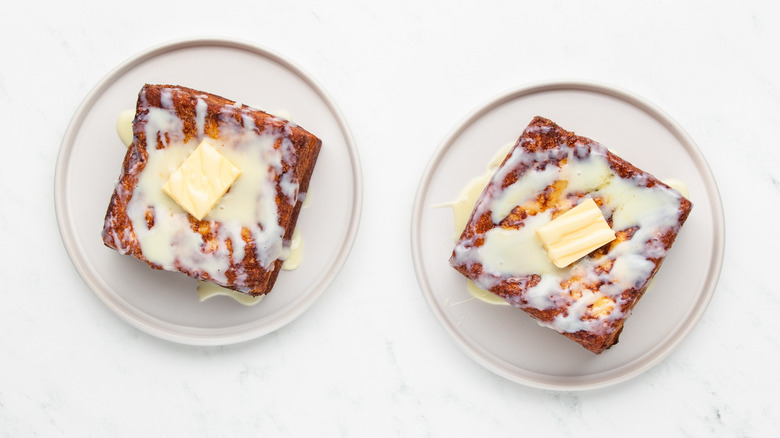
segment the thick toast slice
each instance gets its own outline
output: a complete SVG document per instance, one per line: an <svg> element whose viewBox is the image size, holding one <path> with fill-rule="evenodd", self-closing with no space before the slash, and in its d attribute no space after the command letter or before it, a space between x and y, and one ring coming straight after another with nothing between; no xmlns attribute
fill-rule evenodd
<svg viewBox="0 0 780 438"><path fill-rule="evenodd" d="M289 249L290 242L321 146L321 140L295 124L222 97L180 86L146 84L139 93L133 125L133 140L125 156L120 175L106 213L102 237L106 246L132 256L154 268L181 272L189 276L254 296L267 294L272 288ZM161 189L170 175L204 139L209 141L218 151L241 169L242 173L201 221L190 215Z"/></svg>
<svg viewBox="0 0 780 438"><path fill-rule="evenodd" d="M691 202L669 186L610 152L597 142L565 130L549 120L537 116L529 124L478 199L474 210L450 258L450 265L482 288L500 296L513 306L519 307L539 322L576 341L597 355L616 343L625 321L655 275L692 208ZM536 229L581 203L585 198L593 198L617 238L567 267L559 268L552 263L535 233Z"/></svg>

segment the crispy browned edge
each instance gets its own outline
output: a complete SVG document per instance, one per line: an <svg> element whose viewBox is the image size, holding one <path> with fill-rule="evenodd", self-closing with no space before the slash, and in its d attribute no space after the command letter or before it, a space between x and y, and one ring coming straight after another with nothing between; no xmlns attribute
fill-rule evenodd
<svg viewBox="0 0 780 438"><path fill-rule="evenodd" d="M102 236L105 246L117 249L109 235L109 231L119 236L126 253L146 263L154 269L161 269L161 267L145 259L134 235L125 236L123 230L132 228L132 224L126 213L126 208L138 179L139 174L145 166L147 157L146 138L143 121L139 121L139 116L148 111L149 107L161 107L161 94L163 89L171 89L175 111L184 124L185 140L197 135L195 112L198 97L203 99L208 107L205 123L205 133L213 138L217 138L220 122L220 112L224 113L226 107L232 107L236 102L213 94L175 85L155 85L145 84L139 93L133 125L133 141L125 155L120 176L107 210ZM249 109L255 124L255 129L258 133L267 129L282 130L286 124L290 129L290 140L294 146L297 160L292 170L299 178L299 193L306 193L322 144L321 140L301 127L274 117L262 111L242 105L243 110ZM270 270L262 269L255 255L255 244L246 229L242 236L247 243L245 248L246 254L242 263L249 279L249 290L243 292L253 296L263 295L271 291L282 265L283 260L277 260ZM276 205L279 210L279 224L285 229L284 240L291 239L302 205L302 199L298 199L293 207L286 201L277 183ZM190 225L204 236L204 241L215 238L219 222L199 221L190 215ZM208 273L189 271L177 263L177 270L192 277L209 281ZM237 286L232 283L235 278L235 265L232 264L226 275L230 284L222 286L238 291ZM235 107L232 111L236 121L241 125L242 119L239 110ZM290 169L290 164L285 162L283 166L284 173ZM158 137L156 148L164 148L163 144ZM146 97L147 106L144 105L142 96ZM228 243L231 254L233 246Z"/></svg>
<svg viewBox="0 0 780 438"><path fill-rule="evenodd" d="M612 323L612 327L606 334L600 335L585 331L570 333L561 333L594 353L599 354L617 343L626 318L645 292L651 280L661 266L663 258L648 259L653 261L655 266L647 281L639 288L631 288L622 293L625 303L621 309L626 316ZM564 143L571 147L577 143L588 145L589 154L594 141L565 130L550 120L536 116L529 124L517 141L512 151L524 143L525 149L530 152L555 148L557 144ZM512 297L518 298L526 289L534 286L541 280L540 276L535 274L522 283L510 283L503 280L490 291L506 299L511 304L520 308L533 317L541 321L549 321L559 314L565 312L565 309L556 309L540 310L520 304L520 300L512 300ZM647 178L647 187L665 184L650 174L639 169L623 159L607 151L607 159L612 169L622 178L628 178L643 173ZM468 239L479 234L483 234L494 227L489 211L477 218L474 210L459 240ZM475 262L470 269L466 266L454 264L454 250L450 260L452 267L465 276L473 279L479 276L482 269L481 264ZM691 202L683 197L679 207L681 213L679 223L681 227L689 215L692 206ZM527 169L514 169L501 183L502 188L514 183ZM678 232L670 232L660 238L667 250L671 247ZM552 128L547 133L531 132L531 128L538 128L544 126ZM589 257L608 251L615 243L594 251ZM532 141L523 142L524 138Z"/></svg>

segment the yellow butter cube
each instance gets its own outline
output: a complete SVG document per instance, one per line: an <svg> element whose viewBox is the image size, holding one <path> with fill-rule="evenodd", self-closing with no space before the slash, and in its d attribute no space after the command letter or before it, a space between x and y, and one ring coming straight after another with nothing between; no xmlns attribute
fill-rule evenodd
<svg viewBox="0 0 780 438"><path fill-rule="evenodd" d="M169 177L161 188L184 209L198 220L202 220L225 193L241 173L241 169L225 157L205 139L199 145Z"/></svg>
<svg viewBox="0 0 780 438"><path fill-rule="evenodd" d="M536 233L551 260L557 267L562 268L583 257L598 248L615 239L615 233L609 226L599 208L591 198L586 198L583 202L545 225L538 228Z"/></svg>

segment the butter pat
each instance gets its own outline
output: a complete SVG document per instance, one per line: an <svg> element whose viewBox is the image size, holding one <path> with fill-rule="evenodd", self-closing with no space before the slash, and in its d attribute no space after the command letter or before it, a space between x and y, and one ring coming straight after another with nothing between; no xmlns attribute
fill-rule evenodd
<svg viewBox="0 0 780 438"><path fill-rule="evenodd" d="M232 184L241 173L241 169L217 151L207 140L203 140L199 145L169 177L161 188L185 210L200 221L206 216L216 203L226 192Z"/></svg>
<svg viewBox="0 0 780 438"><path fill-rule="evenodd" d="M615 233L609 226L599 208L591 198L587 198L580 204L556 218L547 224L537 228L536 233L551 260L557 267L562 268L583 257L598 248L615 239Z"/></svg>

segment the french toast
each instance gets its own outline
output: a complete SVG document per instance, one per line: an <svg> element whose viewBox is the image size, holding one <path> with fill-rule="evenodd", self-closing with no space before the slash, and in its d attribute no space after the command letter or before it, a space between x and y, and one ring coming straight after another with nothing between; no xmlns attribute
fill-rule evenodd
<svg viewBox="0 0 780 438"><path fill-rule="evenodd" d="M102 233L103 244L124 254L130 255L154 268L180 272L199 280L210 281L223 287L254 296L267 294L273 287L286 255L322 144L321 140L296 124L219 96L181 86L146 84L139 92L133 124L133 139L124 158L120 175L109 203ZM242 172L201 219L196 218L161 187L204 140L226 161L234 163Z"/></svg>
<svg viewBox="0 0 780 438"><path fill-rule="evenodd" d="M535 117L523 132L481 194L450 258L451 266L483 289L492 292L536 319L539 324L554 329L597 355L617 343L627 317L645 292L691 211L692 205L688 199L653 176L617 156L595 141L576 135L541 117ZM536 230L591 198L613 232L615 239L563 268L553 264Z"/></svg>

